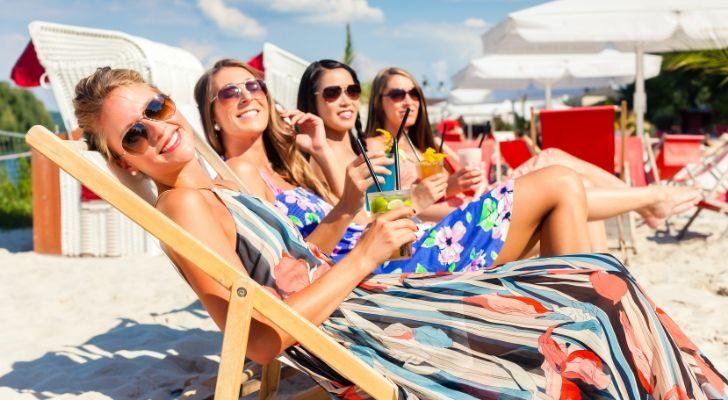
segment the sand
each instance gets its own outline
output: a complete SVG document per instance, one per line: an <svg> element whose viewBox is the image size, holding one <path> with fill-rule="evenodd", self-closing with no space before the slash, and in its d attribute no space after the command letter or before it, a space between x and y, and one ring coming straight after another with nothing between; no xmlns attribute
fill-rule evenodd
<svg viewBox="0 0 728 400"><path fill-rule="evenodd" d="M0 399L70 398L91 399L116 399L129 398L164 399L187 398L185 394L198 393L191 398L209 398L209 381L216 373L221 336L190 290L164 257L72 258L40 255L30 252L32 231L26 230L0 231L0 313L2 320L0 331ZM728 219L706 212L696 221L687 240L680 242L642 227L638 229L639 254L631 257L630 269L654 301L671 315L723 374L728 374L728 299L728 235L721 240L717 236L728 227ZM293 384L283 381L283 388L290 392L308 384L300 379ZM686 216L673 218L674 226L683 226ZM712 233L707 239L700 234Z"/></svg>

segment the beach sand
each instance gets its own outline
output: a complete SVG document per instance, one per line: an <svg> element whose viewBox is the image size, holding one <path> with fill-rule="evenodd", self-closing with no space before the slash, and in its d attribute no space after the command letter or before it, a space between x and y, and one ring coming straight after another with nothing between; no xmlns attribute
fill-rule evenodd
<svg viewBox="0 0 728 400"><path fill-rule="evenodd" d="M210 397L210 381L216 374L221 335L192 293L165 257L73 258L38 255L30 251L33 232L26 230L0 231L0 313L2 320L0 331L0 399L70 398L91 399L143 398L148 399L202 398ZM717 235L728 227L728 219L706 212L695 222L687 240L680 242L642 227L638 229L639 254L630 258L630 269L652 299L674 319L724 375L728 372L728 313L728 237L718 241ZM304 377L282 382L283 391L290 393L311 384ZM675 226L683 226L686 216L672 218ZM698 233L712 233L707 239Z"/></svg>

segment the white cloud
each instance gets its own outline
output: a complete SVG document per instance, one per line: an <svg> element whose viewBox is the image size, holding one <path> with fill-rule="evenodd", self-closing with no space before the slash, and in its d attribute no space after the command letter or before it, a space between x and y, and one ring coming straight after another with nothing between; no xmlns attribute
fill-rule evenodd
<svg viewBox="0 0 728 400"><path fill-rule="evenodd" d="M275 11L282 13L299 13L304 15L299 20L306 23L338 24L357 21L366 22L384 22L384 12L379 8L369 6L368 0L271 0L265 3L265 4Z"/></svg>
<svg viewBox="0 0 728 400"><path fill-rule="evenodd" d="M186 50L193 54L204 65L208 59L209 60L216 50L215 46L208 42L202 42L191 40L186 39L179 42L178 46L181 48Z"/></svg>
<svg viewBox="0 0 728 400"><path fill-rule="evenodd" d="M438 46L442 46L444 53L456 57L455 61L459 61L459 59L468 59L479 55L481 51L481 41L478 33L460 24L421 22L414 22L401 25L397 27L384 29L380 29L376 32L379 36L414 41L421 45L431 48Z"/></svg>
<svg viewBox="0 0 728 400"><path fill-rule="evenodd" d="M469 18L464 21L464 25L467 27L477 29L481 29L486 27L487 25L486 21L482 19L476 18Z"/></svg>
<svg viewBox="0 0 728 400"><path fill-rule="evenodd" d="M206 16L210 19L222 30L229 35L237 37L248 38L255 38L265 36L266 30L256 20L244 14L236 8L226 6L223 0L199 0L198 6Z"/></svg>
<svg viewBox="0 0 728 400"><path fill-rule="evenodd" d="M351 66L355 69L361 82L372 80L380 70L387 66L383 63L371 58L363 53L355 52L354 60Z"/></svg>

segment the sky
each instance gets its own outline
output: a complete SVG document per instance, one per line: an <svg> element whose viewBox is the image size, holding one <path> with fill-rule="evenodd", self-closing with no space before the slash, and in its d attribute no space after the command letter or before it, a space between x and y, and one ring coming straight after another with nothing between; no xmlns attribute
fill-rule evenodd
<svg viewBox="0 0 728 400"><path fill-rule="evenodd" d="M129 0L125 1L53 0L0 0L0 80L8 81L12 67L29 41L28 24L34 20L119 31L189 50L207 67L219 59L229 57L247 60L260 52L264 42L270 42L308 61L325 58L342 59L345 43L345 24L350 22L355 55L354 66L363 80L371 79L380 68L398 66L410 71L421 83L425 78L429 83L428 96L445 96L451 76L466 65L469 60L482 54L480 43L480 35L505 18L508 13L545 2L545 0ZM49 89L33 89L34 93L44 101L49 109L58 110Z"/></svg>

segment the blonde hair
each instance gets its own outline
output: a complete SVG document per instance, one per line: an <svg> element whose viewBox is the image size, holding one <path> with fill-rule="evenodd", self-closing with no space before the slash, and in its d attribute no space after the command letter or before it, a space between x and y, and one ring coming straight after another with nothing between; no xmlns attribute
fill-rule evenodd
<svg viewBox="0 0 728 400"><path fill-rule="evenodd" d="M266 153L275 172L282 176L285 180L294 185L307 188L331 203L334 200L328 185L317 178L301 152L297 148L292 130L282 119L275 108L275 102L271 94L266 91L266 95L269 111L268 123L262 137ZM215 63L215 65L204 73L195 85L195 97L207 140L219 155L225 155L225 145L220 131L214 129L213 106L212 100L216 94L214 86L212 82L215 75L225 68L241 68L251 73L255 78L260 79L258 72L247 64L241 61L232 59L224 59Z"/></svg>
<svg viewBox="0 0 728 400"><path fill-rule="evenodd" d="M379 136L375 129L384 128L386 119L383 106L383 101L384 91L390 78L394 75L400 75L411 80L420 98L419 103L418 115L414 125L408 131L409 136L413 143L420 151L424 152L428 147L437 148L429 122L424 94L416 79L408 72L400 68L395 67L391 67L382 70L378 73L372 82L371 93L368 112L367 125L365 131L365 137L372 137Z"/></svg>
<svg viewBox="0 0 728 400"><path fill-rule="evenodd" d="M73 102L75 113L79 126L82 130L90 148L98 151L108 159L120 157L111 151L105 137L97 129L98 117L104 101L111 91L118 87L138 84L145 85L158 92L160 91L154 86L147 83L138 71L127 69L114 69L107 67L98 68L92 75L80 80L75 88L75 95Z"/></svg>

